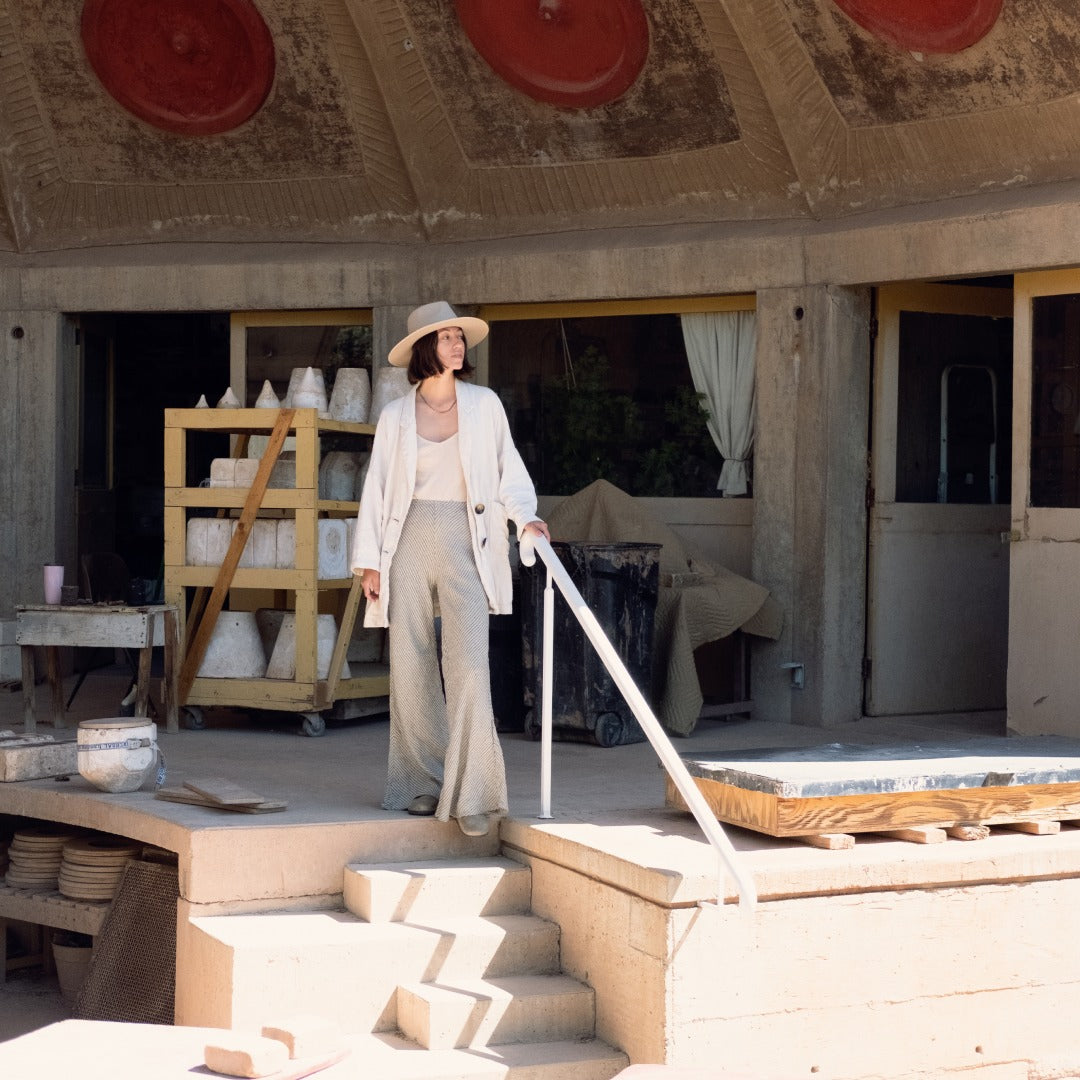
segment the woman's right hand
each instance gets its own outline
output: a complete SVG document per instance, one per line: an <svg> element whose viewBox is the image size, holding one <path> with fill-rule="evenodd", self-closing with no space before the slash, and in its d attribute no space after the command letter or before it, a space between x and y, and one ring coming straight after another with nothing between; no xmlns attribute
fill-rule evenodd
<svg viewBox="0 0 1080 1080"><path fill-rule="evenodd" d="M362 571L361 578L362 587L365 598L369 601L378 600L380 589L380 574L378 570L367 568Z"/></svg>

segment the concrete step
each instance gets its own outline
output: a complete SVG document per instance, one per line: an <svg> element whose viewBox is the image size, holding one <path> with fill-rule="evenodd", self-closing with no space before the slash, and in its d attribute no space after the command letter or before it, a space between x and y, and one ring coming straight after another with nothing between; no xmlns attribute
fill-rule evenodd
<svg viewBox="0 0 1080 1080"><path fill-rule="evenodd" d="M475 1048L511 1043L561 1041L595 1035L595 999L591 987L562 974L509 976L491 979L464 979L449 983L425 982L399 985L397 996L397 1021L402 1034L427 1049Z"/></svg>
<svg viewBox="0 0 1080 1080"><path fill-rule="evenodd" d="M354 1040L352 1060L363 1061L366 1075L379 1080L611 1080L629 1064L627 1056L596 1039L557 1041L534 1044L513 1044L475 1049L426 1050L402 1036L381 1034Z"/></svg>
<svg viewBox="0 0 1080 1080"><path fill-rule="evenodd" d="M490 978L509 975L554 974L560 971L560 929L558 925L534 915L501 915L491 916L442 917L425 921L423 925L410 922L405 925L436 932L442 935L442 941L425 981L447 982L471 978Z"/></svg>
<svg viewBox="0 0 1080 1080"><path fill-rule="evenodd" d="M191 921L188 955L197 967L199 992L183 1003L185 1024L230 1028L259 1028L267 1016L317 1011L349 1032L387 1031L396 1029L396 992L399 982L431 978L447 945L441 932L396 923L368 924L345 912L297 912L199 917Z"/></svg>
<svg viewBox="0 0 1080 1080"><path fill-rule="evenodd" d="M490 857L458 858L403 863L351 864L345 867L343 889L346 909L368 922L396 922L422 923L450 912L458 916L524 914L531 909L531 872L528 867L509 859Z"/></svg>

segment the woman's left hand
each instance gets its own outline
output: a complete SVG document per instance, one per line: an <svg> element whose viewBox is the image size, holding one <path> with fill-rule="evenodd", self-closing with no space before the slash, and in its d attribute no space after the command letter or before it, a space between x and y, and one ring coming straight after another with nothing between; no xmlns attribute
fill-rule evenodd
<svg viewBox="0 0 1080 1080"><path fill-rule="evenodd" d="M540 519L536 519L525 525L522 530L522 535L531 534L542 536L550 542L550 533L547 524Z"/></svg>

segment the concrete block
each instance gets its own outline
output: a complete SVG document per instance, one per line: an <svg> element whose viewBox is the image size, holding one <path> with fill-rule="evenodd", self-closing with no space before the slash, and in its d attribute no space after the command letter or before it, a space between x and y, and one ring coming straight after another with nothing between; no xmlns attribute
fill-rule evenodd
<svg viewBox="0 0 1080 1080"><path fill-rule="evenodd" d="M400 1032L429 1049L444 1049L512 1043L570 1039L589 1036L593 1033L594 1009L593 992L590 987L564 975L514 976L485 980L462 980L452 985L424 983L399 986L397 994L397 1016Z"/></svg>
<svg viewBox="0 0 1080 1080"><path fill-rule="evenodd" d="M294 519L288 518L277 521L276 567L280 569L290 569L295 567L296 549L296 525Z"/></svg>
<svg viewBox="0 0 1080 1080"><path fill-rule="evenodd" d="M50 735L31 735L0 738L0 782L8 782L37 779L78 773L78 757L75 738L74 734L56 739Z"/></svg>
<svg viewBox="0 0 1080 1080"><path fill-rule="evenodd" d="M289 680L296 678L296 644L295 613L286 611L283 615L267 666L266 677ZM327 678L337 635L337 623L333 614L319 614L316 621L317 667L317 678L323 679ZM347 657L342 663L341 678L352 678Z"/></svg>
<svg viewBox="0 0 1080 1080"><path fill-rule="evenodd" d="M238 678L261 678L266 676L267 663L259 635L254 612L230 611L220 613L198 673L199 677Z"/></svg>
<svg viewBox="0 0 1080 1080"><path fill-rule="evenodd" d="M212 460L210 471L210 488L230 488L235 486L236 459L231 458L216 458Z"/></svg>
<svg viewBox="0 0 1080 1080"><path fill-rule="evenodd" d="M225 518L205 518L206 539L205 554L205 562L201 565L219 566L223 563L230 543L235 522Z"/></svg>
<svg viewBox="0 0 1080 1080"><path fill-rule="evenodd" d="M276 488L296 488L296 469L294 452L288 455L282 454L272 467L267 487ZM259 458L249 457L237 459L235 467L235 486L245 488L252 487L261 463Z"/></svg>
<svg viewBox="0 0 1080 1080"><path fill-rule="evenodd" d="M186 531L186 565L191 566L207 566L207 540L209 519L201 517L188 519Z"/></svg>
<svg viewBox="0 0 1080 1080"><path fill-rule="evenodd" d="M349 560L348 527L345 519L323 519L318 522L317 555L318 574L321 579L337 579L350 577ZM277 520L275 566L281 569L295 568L296 552L296 521L290 518Z"/></svg>
<svg viewBox="0 0 1080 1080"><path fill-rule="evenodd" d="M229 1076L254 1078L262 1077L281 1070L287 1065L289 1058L288 1050L281 1041L245 1033L229 1032L222 1035L206 1045L204 1051L204 1063L208 1070Z"/></svg>
<svg viewBox="0 0 1080 1080"><path fill-rule="evenodd" d="M239 564L240 567L271 568L276 567L277 551L277 521L269 519L256 519L252 524L252 528Z"/></svg>
<svg viewBox="0 0 1080 1080"><path fill-rule="evenodd" d="M358 453L344 451L331 451L322 458L319 469L319 497L323 499L350 501L355 497L356 480L361 464Z"/></svg>
<svg viewBox="0 0 1080 1080"><path fill-rule="evenodd" d="M346 866L343 889L346 908L361 918L372 922L405 921L420 923L452 911L459 915L500 915L529 913L531 901L531 871L521 864L505 858L486 858L481 860L459 859L419 861L408 864L359 864Z"/></svg>
<svg viewBox="0 0 1080 1080"><path fill-rule="evenodd" d="M323 519L318 522L318 572L320 579L337 579L349 577L350 573L348 565L349 553L346 522L342 519Z"/></svg>
<svg viewBox="0 0 1080 1080"><path fill-rule="evenodd" d="M371 398L371 384L369 372L366 368L346 367L339 369L336 374L329 402L330 416L335 419L355 423L366 423L370 412Z"/></svg>

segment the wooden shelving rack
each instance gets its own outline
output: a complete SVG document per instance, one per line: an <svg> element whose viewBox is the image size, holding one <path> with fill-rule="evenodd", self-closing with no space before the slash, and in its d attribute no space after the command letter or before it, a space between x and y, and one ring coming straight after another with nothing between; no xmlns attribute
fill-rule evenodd
<svg viewBox="0 0 1080 1080"><path fill-rule="evenodd" d="M320 436L328 434L356 436L358 450L370 440L374 426L321 419L315 409L165 409L164 529L165 535L165 601L177 605L183 661L178 692L180 707L186 707L188 726L202 726L192 707L211 706L291 711L303 714L306 734L321 734L324 725L321 714L338 700L384 696L389 693L388 671L380 665L359 665L364 673L348 679L338 679L359 608L360 592L353 577L321 580L318 575L318 522L321 517L356 517L358 502L319 499ZM230 590L272 590L275 608L296 612L296 668L294 680L199 677L195 675L213 625ZM216 432L235 436L234 456L244 456L251 435L271 436L256 480L251 488L208 488L190 485L185 473L189 432ZM236 568L254 516L294 517L296 544L294 569ZM221 566L191 566L187 559L187 524L193 510L210 510L238 519L237 538ZM317 616L327 593L337 594L330 602L338 619L338 634L328 678L317 679ZM281 488L265 486L286 434L295 436L296 488Z"/></svg>

